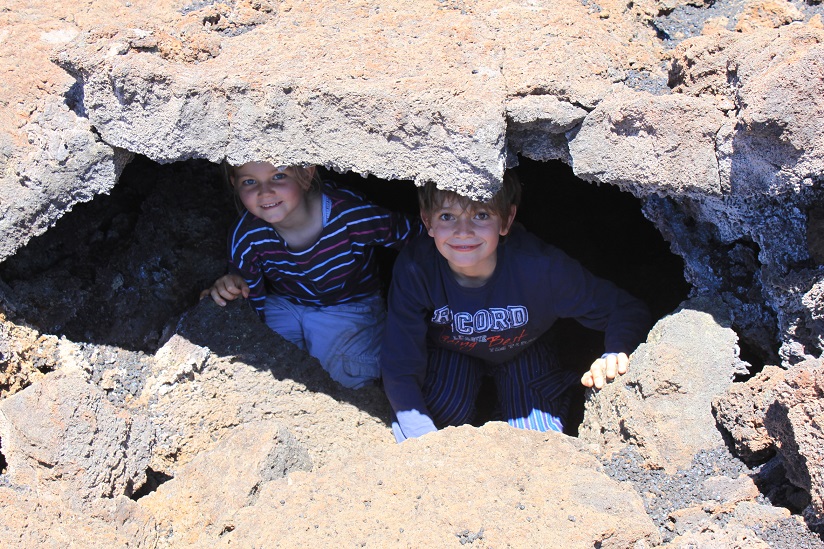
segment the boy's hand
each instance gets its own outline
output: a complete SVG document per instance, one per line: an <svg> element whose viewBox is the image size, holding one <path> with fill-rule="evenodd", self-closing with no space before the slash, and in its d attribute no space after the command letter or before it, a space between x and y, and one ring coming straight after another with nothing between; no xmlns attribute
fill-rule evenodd
<svg viewBox="0 0 824 549"><path fill-rule="evenodd" d="M211 288L202 291L200 295L200 300L210 295L216 304L222 307L226 305L228 301L232 301L240 297L248 298L250 290L246 282L241 276L234 274L227 274L218 279Z"/></svg>
<svg viewBox="0 0 824 549"><path fill-rule="evenodd" d="M597 359L591 366L589 371L582 376L581 382L585 387L601 389L607 381L614 379L618 375L623 375L628 371L629 357L624 353L608 353L601 358Z"/></svg>

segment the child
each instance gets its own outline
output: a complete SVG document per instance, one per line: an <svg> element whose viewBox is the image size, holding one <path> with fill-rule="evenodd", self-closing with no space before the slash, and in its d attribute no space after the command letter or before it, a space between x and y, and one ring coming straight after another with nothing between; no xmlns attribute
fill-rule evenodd
<svg viewBox="0 0 824 549"><path fill-rule="evenodd" d="M385 315L374 251L375 246L398 248L421 231L419 223L370 203L358 194L317 178L315 167L277 167L267 162L250 162L228 170L228 178L245 209L231 231L228 244L230 271L200 296L210 295L221 306L240 296L248 298L261 318L271 329L317 358L332 378L346 387L358 389L375 381L379 376L378 357Z"/></svg>
<svg viewBox="0 0 824 549"><path fill-rule="evenodd" d="M544 335L558 318L571 317L587 327L604 331L607 354L596 360L580 380L587 387L601 388L605 381L627 372L628 355L643 338L650 319L645 305L607 281L595 277L574 260L513 223L520 197L520 184L511 171L506 172L502 189L487 203L474 202L451 191L438 190L431 182L419 190L421 217L431 238L421 237L405 248L395 263L381 363L384 388L394 412L393 431L398 442L449 426L472 422L482 376L491 376L495 382L501 412L510 425L524 429L562 431L567 399L564 393L579 377L560 368Z"/></svg>

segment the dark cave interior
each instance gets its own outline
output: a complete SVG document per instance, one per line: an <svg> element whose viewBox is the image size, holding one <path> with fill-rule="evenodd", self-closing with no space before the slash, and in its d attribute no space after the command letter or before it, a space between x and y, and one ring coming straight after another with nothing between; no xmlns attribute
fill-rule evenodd
<svg viewBox="0 0 824 549"><path fill-rule="evenodd" d="M231 189L222 181L218 165L197 160L161 165L139 156L129 164L112 192L76 206L51 228L0 265L0 275L15 316L44 332L74 340L152 353L168 338L178 317L197 301L199 292L225 271L225 237L236 214ZM673 311L688 295L690 288L683 278L683 260L673 254L657 229L642 216L640 200L612 186L586 183L574 176L570 167L561 162L539 162L522 158L516 170L523 185L523 199L516 218L529 230L568 253L597 275L609 279L647 303L656 319ZM417 215L415 184L322 170L323 175L361 190L369 198L386 207ZM563 364L582 373L602 351L602 334L581 327L575 321L560 321L553 330ZM382 271L388 276L395 252L381 253Z"/></svg>

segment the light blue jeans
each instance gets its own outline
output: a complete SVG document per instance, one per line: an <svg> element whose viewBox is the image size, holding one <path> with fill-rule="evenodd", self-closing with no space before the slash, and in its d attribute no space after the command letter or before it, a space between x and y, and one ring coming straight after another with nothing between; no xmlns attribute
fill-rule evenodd
<svg viewBox="0 0 824 549"><path fill-rule="evenodd" d="M378 362L386 315L383 299L376 295L357 301L328 306L309 306L296 304L281 296L269 295L266 300L265 311L266 324L274 331L318 359L321 365L335 381L348 388L358 389L373 382L381 376Z"/></svg>

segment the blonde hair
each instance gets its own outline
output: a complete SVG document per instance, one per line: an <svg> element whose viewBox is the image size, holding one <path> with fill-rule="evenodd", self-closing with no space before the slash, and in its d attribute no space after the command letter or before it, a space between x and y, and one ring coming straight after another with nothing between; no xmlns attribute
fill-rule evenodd
<svg viewBox="0 0 824 549"><path fill-rule="evenodd" d="M459 194L455 191L438 189L432 181L418 188L418 198L421 214L428 218L434 212L442 207L448 200L456 203L463 209L473 211L483 207L487 208L502 219L508 219L513 205L518 206L521 198L521 184L513 170L507 170L504 175L502 188L489 200L485 202L480 202Z"/></svg>

